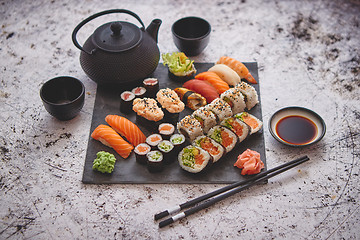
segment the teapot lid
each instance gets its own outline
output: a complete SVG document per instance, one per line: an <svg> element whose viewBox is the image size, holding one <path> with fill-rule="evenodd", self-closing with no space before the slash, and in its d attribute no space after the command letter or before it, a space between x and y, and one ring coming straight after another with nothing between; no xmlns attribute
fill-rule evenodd
<svg viewBox="0 0 360 240"><path fill-rule="evenodd" d="M115 22L110 22L103 25L97 28L92 36L92 40L95 45L100 49L110 52L121 52L129 50L139 45L142 39L142 31L135 25L128 22L119 21Z"/></svg>

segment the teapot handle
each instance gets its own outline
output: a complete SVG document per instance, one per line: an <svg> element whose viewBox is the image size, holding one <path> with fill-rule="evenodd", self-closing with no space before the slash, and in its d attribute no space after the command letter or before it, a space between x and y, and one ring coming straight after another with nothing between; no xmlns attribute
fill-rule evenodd
<svg viewBox="0 0 360 240"><path fill-rule="evenodd" d="M133 12L130 11L125 9L113 9L109 10L106 10L95 14L85 19L77 25L73 31L72 36L72 40L75 46L82 51L88 54L91 54L95 51L93 50L90 52L86 51L78 42L76 38L76 36L81 27L83 26L90 21L100 16L113 13L125 13L130 15L137 19L140 23L142 27L143 30L145 30L145 28L144 24L138 15Z"/></svg>

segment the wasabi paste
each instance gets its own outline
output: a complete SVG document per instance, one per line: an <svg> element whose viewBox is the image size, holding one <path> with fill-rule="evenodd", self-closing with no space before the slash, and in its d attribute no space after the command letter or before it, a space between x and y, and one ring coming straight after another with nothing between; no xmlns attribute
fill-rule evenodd
<svg viewBox="0 0 360 240"><path fill-rule="evenodd" d="M110 173L113 171L116 160L115 156L113 154L103 151L101 151L97 153L97 158L94 160L93 165L93 170L95 170L99 171L103 173Z"/></svg>

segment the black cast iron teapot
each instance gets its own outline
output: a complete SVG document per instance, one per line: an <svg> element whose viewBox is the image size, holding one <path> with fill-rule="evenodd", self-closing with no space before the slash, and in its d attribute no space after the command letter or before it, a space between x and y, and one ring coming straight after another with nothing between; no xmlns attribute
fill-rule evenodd
<svg viewBox="0 0 360 240"><path fill-rule="evenodd" d="M86 74L99 85L122 86L138 82L152 74L158 65L160 57L160 52L157 43L158 30L162 21L159 19L154 19L146 29L142 21L139 16L129 10L121 9L113 9L97 13L87 18L77 25L72 34L72 39L75 46L81 50L80 57L80 64ZM141 29L132 23L121 21L111 22L104 24L96 29L92 35L88 38L82 47L77 41L76 36L81 27L93 19L111 13L126 13L136 18L141 23Z"/></svg>

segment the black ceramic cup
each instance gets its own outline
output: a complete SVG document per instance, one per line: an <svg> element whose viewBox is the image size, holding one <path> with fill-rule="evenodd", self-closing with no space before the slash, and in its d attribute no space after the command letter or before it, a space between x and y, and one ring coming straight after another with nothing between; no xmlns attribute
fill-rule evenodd
<svg viewBox="0 0 360 240"><path fill-rule="evenodd" d="M195 56L200 54L207 46L209 42L210 37L211 27L209 23L205 20L201 18L197 17L186 17L176 21L172 26L172 30L173 38L175 44L179 50L183 52L188 56Z"/></svg>
<svg viewBox="0 0 360 240"><path fill-rule="evenodd" d="M84 104L85 90L83 83L79 80L75 78L67 76L60 76L52 79L48 81L41 87L40 92L40 96L42 100L44 106L47 111L53 116L58 119L63 121L72 119L79 113L82 108Z"/></svg>

